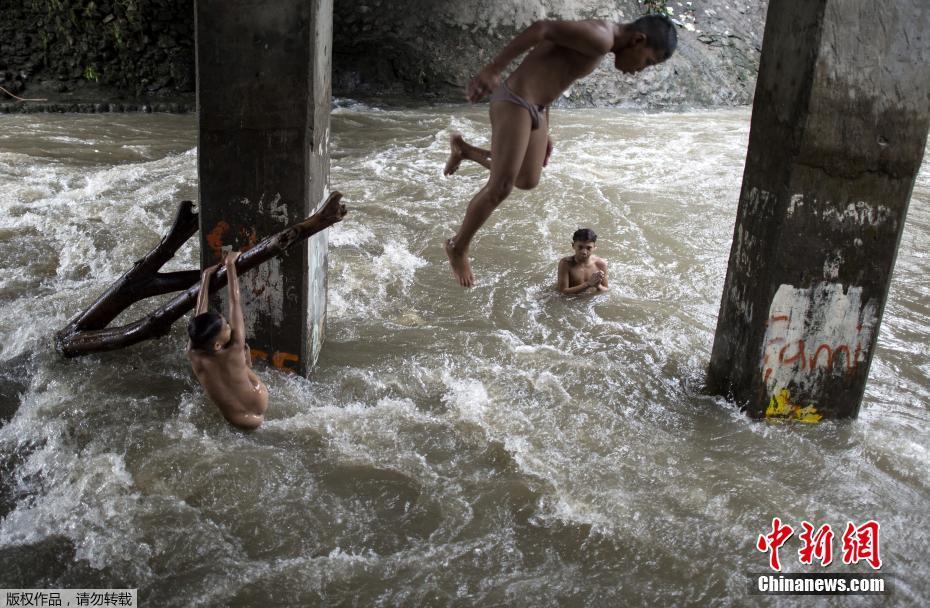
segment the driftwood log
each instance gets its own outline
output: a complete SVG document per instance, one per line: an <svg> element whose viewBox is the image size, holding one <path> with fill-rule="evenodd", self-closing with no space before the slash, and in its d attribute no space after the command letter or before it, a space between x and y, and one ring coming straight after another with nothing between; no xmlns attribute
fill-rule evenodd
<svg viewBox="0 0 930 608"><path fill-rule="evenodd" d="M168 233L154 249L137 262L96 301L70 321L55 337L56 349L67 358L123 348L145 340L161 337L169 332L172 324L195 306L200 289L200 271L194 270L166 273L158 271L198 229L198 216L191 201L182 201L171 228ZM346 215L346 206L340 202L343 194L335 191L315 214L263 240L242 254L235 263L238 274L245 273L278 255L294 244L339 222ZM107 327L119 314L133 304L144 299L178 291L182 292L146 316L128 324L116 327ZM221 267L211 280L210 289L214 291L228 284L225 267Z"/></svg>

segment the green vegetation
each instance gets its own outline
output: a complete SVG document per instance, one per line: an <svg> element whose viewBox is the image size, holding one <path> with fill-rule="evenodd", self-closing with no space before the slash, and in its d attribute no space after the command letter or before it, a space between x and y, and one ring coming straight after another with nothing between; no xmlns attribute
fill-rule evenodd
<svg viewBox="0 0 930 608"><path fill-rule="evenodd" d="M639 0L645 10L646 14L656 14L668 16L672 15L674 11L667 6L667 0Z"/></svg>

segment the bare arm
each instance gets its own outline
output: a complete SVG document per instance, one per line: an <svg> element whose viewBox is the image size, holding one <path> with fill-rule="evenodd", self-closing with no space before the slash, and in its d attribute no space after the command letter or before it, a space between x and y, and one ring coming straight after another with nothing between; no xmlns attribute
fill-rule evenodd
<svg viewBox="0 0 930 608"><path fill-rule="evenodd" d="M595 57L607 54L613 46L613 32L606 22L597 20L584 21L536 21L517 36L500 51L497 56L472 79L467 88L467 97L472 102L476 102L492 92L499 82L501 73L514 59L543 41L549 41L557 45L567 47L585 55Z"/></svg>
<svg viewBox="0 0 930 608"><path fill-rule="evenodd" d="M236 261L241 253L237 251L233 251L228 253L225 260L228 282L229 310L229 322L232 332L231 341L241 346L245 344L245 334L243 313L241 307L239 283L235 265Z"/></svg>
<svg viewBox="0 0 930 608"><path fill-rule="evenodd" d="M209 287L212 277L218 269L218 265L214 265L207 268L202 272L200 289L194 314L194 316L207 312L209 301Z"/></svg>
<svg viewBox="0 0 930 608"><path fill-rule="evenodd" d="M213 265L203 270L201 277L201 282L196 305L194 317L207 311L209 303L209 286L212 278L219 266ZM188 340L186 351L190 352L192 348L192 342Z"/></svg>
<svg viewBox="0 0 930 608"><path fill-rule="evenodd" d="M608 277L607 266L606 262L601 259L596 261L596 265L602 274L602 278L600 282L597 286L599 291L605 291L609 290Z"/></svg>

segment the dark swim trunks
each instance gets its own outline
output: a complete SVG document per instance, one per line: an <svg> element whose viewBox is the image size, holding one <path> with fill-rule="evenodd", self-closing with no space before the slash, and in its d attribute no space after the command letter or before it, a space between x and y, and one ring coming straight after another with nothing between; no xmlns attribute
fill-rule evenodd
<svg viewBox="0 0 930 608"><path fill-rule="evenodd" d="M537 130L539 127L539 117L540 113L545 111L546 105L532 104L520 96L514 93L503 80L500 85L494 90L489 99L490 102L497 101L507 101L528 109L531 119L531 130Z"/></svg>

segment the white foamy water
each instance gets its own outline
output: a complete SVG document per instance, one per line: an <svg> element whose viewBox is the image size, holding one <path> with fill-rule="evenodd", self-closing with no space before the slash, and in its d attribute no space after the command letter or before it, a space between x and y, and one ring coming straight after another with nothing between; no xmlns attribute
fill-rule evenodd
<svg viewBox="0 0 930 608"><path fill-rule="evenodd" d="M593 110L552 112L555 153L537 190L512 194L478 235L472 249L477 288L461 291L449 274L440 244L460 223L466 203L485 180L482 168L466 165L452 179L440 176L453 130L480 145L488 142L485 108L379 109L344 100L333 113L331 186L344 192L351 214L330 233L329 325L321 361L309 380L260 369L273 397L266 425L248 435L231 429L204 396L187 368L181 323L168 338L119 352L65 361L51 351L51 335L150 248L169 226L178 201L196 198L196 123L191 116L6 116L0 121L0 412L16 409L0 429L0 587L139 587L142 601L182 606L272 605L685 606L797 605L797 599L749 596L749 573L766 571L768 557L754 548L775 515L799 529L801 520L832 525L840 537L846 522L880 521L883 568L896 582L889 605L922 606L929 595L927 549L929 348L930 173L918 177L863 406L857 422L777 427L749 421L724 401L701 394L726 269L749 129L748 110L649 115ZM598 231L599 252L610 264L611 291L601 297L568 299L554 294L556 261L570 251L570 233L584 225ZM796 535L780 553L788 571L825 571L798 564ZM194 267L198 251L189 244L170 268ZM865 572L869 567L839 565L840 538L830 572ZM869 597L844 597L830 605L874 605Z"/></svg>

